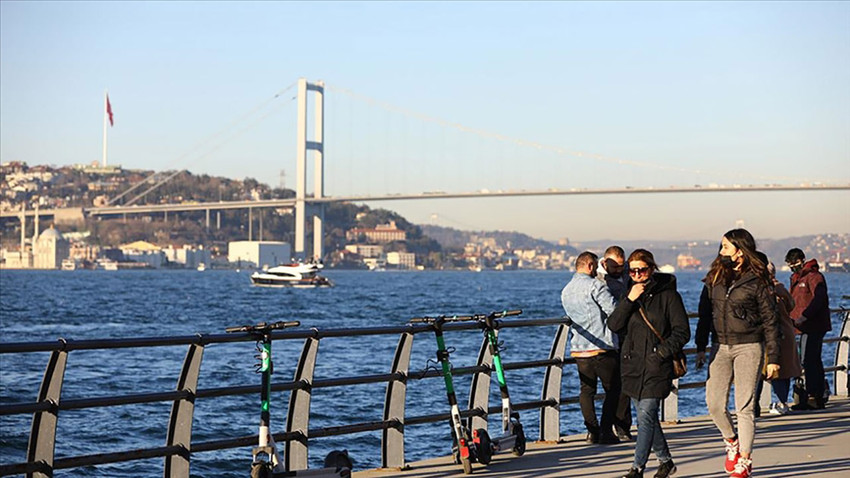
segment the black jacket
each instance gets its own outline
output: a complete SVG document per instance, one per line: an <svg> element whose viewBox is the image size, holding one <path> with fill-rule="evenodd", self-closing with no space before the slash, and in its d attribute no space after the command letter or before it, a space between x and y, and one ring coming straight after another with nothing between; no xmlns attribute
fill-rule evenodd
<svg viewBox="0 0 850 478"><path fill-rule="evenodd" d="M690 339L690 328L686 311L681 297L676 289L676 279L673 275L655 272L651 277L644 293L634 302L624 297L608 319L608 326L614 332L625 334L621 349L622 392L629 396L637 399L650 398L665 398L672 389L673 370L672 365L672 356L683 348ZM643 307L648 319L665 340L661 344L659 339L645 323L639 311L639 306Z"/></svg>
<svg viewBox="0 0 850 478"><path fill-rule="evenodd" d="M728 288L723 284L706 285L710 297L713 325L719 344L732 345L761 342L765 344L768 363L779 364L780 356L779 342L780 338L774 295L767 284L751 272L745 272L742 277L733 282Z"/></svg>
<svg viewBox="0 0 850 478"><path fill-rule="evenodd" d="M698 321L695 334L695 344L698 352L705 352L710 342L713 345L717 344L717 335L713 325L712 309L708 286L704 286L701 293L698 309Z"/></svg>

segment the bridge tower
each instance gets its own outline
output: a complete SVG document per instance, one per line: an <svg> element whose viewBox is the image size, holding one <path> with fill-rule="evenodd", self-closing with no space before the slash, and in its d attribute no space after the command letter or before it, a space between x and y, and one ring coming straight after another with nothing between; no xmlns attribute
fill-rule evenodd
<svg viewBox="0 0 850 478"><path fill-rule="evenodd" d="M297 259L304 259L306 255L305 247L306 237L306 223L308 215L313 217L313 257L320 259L323 255L323 233L324 205L317 203L311 204L309 210L306 195L307 169L307 150L314 150L314 191L313 198L322 198L324 194L324 169L323 165L324 127L324 82L308 83L306 79L302 78L298 80L297 111L297 138L296 145L297 149L295 223L295 243L294 254ZM307 95L309 91L314 91L314 120L313 141L307 139Z"/></svg>

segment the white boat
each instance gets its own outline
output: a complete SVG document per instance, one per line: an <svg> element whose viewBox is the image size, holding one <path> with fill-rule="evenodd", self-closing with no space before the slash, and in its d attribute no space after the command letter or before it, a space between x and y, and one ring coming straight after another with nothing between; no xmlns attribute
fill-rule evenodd
<svg viewBox="0 0 850 478"><path fill-rule="evenodd" d="M317 274L323 266L321 264L313 263L295 263L275 266L261 272L260 271L254 272L251 276L252 285L271 287L286 287L303 288L332 287L333 285L328 279Z"/></svg>
<svg viewBox="0 0 850 478"><path fill-rule="evenodd" d="M75 270L78 266L77 261L71 258L67 258L61 261L61 270L71 271Z"/></svg>
<svg viewBox="0 0 850 478"><path fill-rule="evenodd" d="M202 262L200 263L199 263L196 270L202 272L206 270L206 264Z"/></svg>

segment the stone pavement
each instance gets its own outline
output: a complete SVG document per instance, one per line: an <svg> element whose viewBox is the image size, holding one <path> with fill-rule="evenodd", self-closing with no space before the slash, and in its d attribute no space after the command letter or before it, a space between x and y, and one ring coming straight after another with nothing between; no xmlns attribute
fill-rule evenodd
<svg viewBox="0 0 850 478"><path fill-rule="evenodd" d="M757 420L757 430L753 455L755 477L850 477L850 399L832 397L825 410L793 413L785 416L764 416ZM509 453L496 455L487 467L475 463L472 477L531 478L572 477L617 478L627 471L633 459L633 442L614 445L587 445L582 435L565 437L561 443L529 443L525 456L515 457ZM726 477L723 467L724 448L719 434L708 416L684 419L681 423L663 425L678 471L676 477ZM410 463L407 470L379 470L355 471L353 478L403 477L408 478L431 478L464 476L460 465L454 464L449 456ZM647 465L646 477L653 477L657 464L653 455Z"/></svg>

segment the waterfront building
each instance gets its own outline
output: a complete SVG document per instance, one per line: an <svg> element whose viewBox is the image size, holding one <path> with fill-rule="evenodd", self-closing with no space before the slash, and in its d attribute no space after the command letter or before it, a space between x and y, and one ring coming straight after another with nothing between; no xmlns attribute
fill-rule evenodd
<svg viewBox="0 0 850 478"><path fill-rule="evenodd" d="M364 258L377 258L383 255L384 249L382 245L351 244L345 246L345 250L358 255Z"/></svg>
<svg viewBox="0 0 850 478"><path fill-rule="evenodd" d="M269 267L273 267L277 265L289 263L291 259L291 248L290 244L286 242L270 241L234 241L228 243L228 261L233 264L238 264L244 267L253 267L258 268Z"/></svg>
<svg viewBox="0 0 850 478"><path fill-rule="evenodd" d="M172 244L163 250L164 255L170 263L177 264L187 268L196 268L202 264L206 267L210 265L211 258L210 251L204 248L203 245L187 245L180 248L175 248Z"/></svg>
<svg viewBox="0 0 850 478"><path fill-rule="evenodd" d="M408 252L390 252L386 254L386 263L401 269L415 269L415 254Z"/></svg>
<svg viewBox="0 0 850 478"><path fill-rule="evenodd" d="M63 260L69 257L70 249L69 241L64 238L61 233L52 227L42 232L36 241L32 267L36 269L59 269Z"/></svg>
<svg viewBox="0 0 850 478"><path fill-rule="evenodd" d="M152 268L158 268L162 266L165 256L160 247L154 244L149 243L145 241L137 241L132 243L119 246L125 261L135 262L147 265Z"/></svg>

